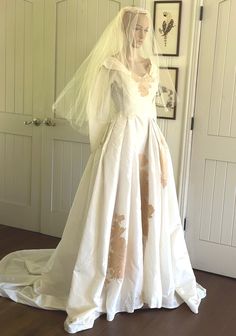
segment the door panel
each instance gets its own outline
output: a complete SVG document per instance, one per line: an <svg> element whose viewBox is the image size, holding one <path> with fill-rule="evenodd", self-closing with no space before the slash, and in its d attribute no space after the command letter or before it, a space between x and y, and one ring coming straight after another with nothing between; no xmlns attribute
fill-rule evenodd
<svg viewBox="0 0 236 336"><path fill-rule="evenodd" d="M31 230L38 231L40 226L40 176L41 154L41 132L37 127L25 126L23 121L30 120L34 117L41 117L43 110L43 60L42 54L43 32L43 3L36 0L27 1L21 0L1 0L0 5L0 223Z"/></svg>
<svg viewBox="0 0 236 336"><path fill-rule="evenodd" d="M224 0L226 1L204 0L204 19L202 25L196 102L195 123L193 135L188 210L187 215L187 226L186 237L193 265L195 268L226 275L236 277L236 268L232 261L236 260L236 88L236 55L235 32L236 1Z"/></svg>

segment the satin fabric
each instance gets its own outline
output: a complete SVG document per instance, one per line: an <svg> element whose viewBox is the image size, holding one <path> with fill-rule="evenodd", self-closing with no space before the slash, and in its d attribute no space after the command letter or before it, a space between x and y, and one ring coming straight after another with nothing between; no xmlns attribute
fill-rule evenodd
<svg viewBox="0 0 236 336"><path fill-rule="evenodd" d="M206 289L196 282L189 257L179 214L178 204L169 149L156 121L155 98L158 84L155 79L155 69L152 68L150 74L144 78L137 78L123 68L117 67L112 95L117 111L117 117L107 125L106 129L90 156L71 208L62 238L57 248L53 250L24 250L8 254L0 263L0 295L8 297L17 302L45 309L65 310L68 315L65 322L65 330L72 333L92 327L96 318L105 313L108 321L112 321L117 312L131 312L144 306L152 308L175 308L185 302L194 314L198 312L200 302L206 295ZM112 60L103 65L109 68Z"/></svg>

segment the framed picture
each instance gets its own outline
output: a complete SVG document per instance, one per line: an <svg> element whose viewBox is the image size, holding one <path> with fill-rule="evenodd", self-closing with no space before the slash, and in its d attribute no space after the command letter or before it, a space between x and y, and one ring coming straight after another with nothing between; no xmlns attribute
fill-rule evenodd
<svg viewBox="0 0 236 336"><path fill-rule="evenodd" d="M174 67L159 67L159 79L160 77L159 89L157 93L155 102L157 111L157 118L168 119L176 119L177 97L178 75L178 68Z"/></svg>
<svg viewBox="0 0 236 336"><path fill-rule="evenodd" d="M165 56L179 56L180 27L181 21L181 15L182 1L154 1L154 28L157 41L158 45L158 54Z"/></svg>

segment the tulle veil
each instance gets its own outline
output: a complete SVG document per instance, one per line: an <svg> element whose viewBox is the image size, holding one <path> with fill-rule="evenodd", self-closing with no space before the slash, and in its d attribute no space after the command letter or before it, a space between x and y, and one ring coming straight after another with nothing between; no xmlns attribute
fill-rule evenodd
<svg viewBox="0 0 236 336"><path fill-rule="evenodd" d="M127 75L135 70L135 60L138 58L151 61L151 65L155 70L156 77L159 78L159 58L160 48L155 37L151 15L148 10L136 7L123 7L106 28L90 53L76 71L70 80L58 96L52 106L53 111L55 116L64 118L68 120L73 128L82 134L90 136L91 147L96 148L100 138L105 131L106 127L115 117L117 112L113 103L111 91L114 74L114 71L126 71ZM135 47L133 43L136 30L141 28L137 24L140 16L146 16L148 24L145 28L145 38L142 44L139 48ZM140 72L147 72L145 61ZM160 95L163 87L159 86L159 93ZM166 102L162 99L163 107Z"/></svg>

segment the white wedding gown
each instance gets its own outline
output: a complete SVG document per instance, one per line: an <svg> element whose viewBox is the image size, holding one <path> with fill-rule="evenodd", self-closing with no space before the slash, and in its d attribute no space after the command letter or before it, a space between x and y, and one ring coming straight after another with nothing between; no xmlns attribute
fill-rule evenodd
<svg viewBox="0 0 236 336"><path fill-rule="evenodd" d="M152 308L175 308L185 302L194 313L198 313L198 309L201 299L206 296L206 290L196 282L187 250L180 218L170 155L167 145L157 124L154 98L157 88L153 67L145 77L137 77L117 64L117 80L113 82L112 91L113 99L119 111L116 118L110 122L106 132L98 147L91 153L71 208L62 238L57 248L53 250L26 250L14 252L6 256L0 263L0 295L24 304L46 309L66 310L68 316L65 322L65 329L71 333L92 327L96 318L103 313L107 314L107 320L111 321L117 312L131 312L144 306ZM108 59L104 65L109 67L113 59Z"/></svg>

